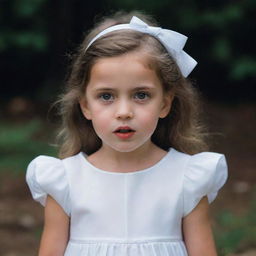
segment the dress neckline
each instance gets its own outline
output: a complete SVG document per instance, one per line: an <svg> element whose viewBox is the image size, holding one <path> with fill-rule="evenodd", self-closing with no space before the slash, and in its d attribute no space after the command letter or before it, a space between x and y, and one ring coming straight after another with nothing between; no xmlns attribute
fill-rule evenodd
<svg viewBox="0 0 256 256"><path fill-rule="evenodd" d="M167 152L158 162L151 166L147 168L135 171L129 172L116 172L108 171L98 168L91 163L87 160L87 156L84 152L80 152L78 155L81 159L83 164L88 167L88 166L92 168L94 170L98 172L113 175L134 175L142 173L146 173L151 171L159 166L164 162L166 161L166 159L173 155L174 151L174 148L169 148L169 149Z"/></svg>

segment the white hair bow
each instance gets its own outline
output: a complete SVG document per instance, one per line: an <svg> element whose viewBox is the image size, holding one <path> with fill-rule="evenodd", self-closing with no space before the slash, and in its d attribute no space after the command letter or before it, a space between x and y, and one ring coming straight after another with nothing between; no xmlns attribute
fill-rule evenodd
<svg viewBox="0 0 256 256"><path fill-rule="evenodd" d="M159 27L148 26L148 25L137 17L133 16L129 24L122 24L116 25L109 27L101 32L93 38L87 46L86 51L90 46L90 45L100 37L108 33L113 31L125 29L129 29L137 31L148 34L156 38L160 41L170 54L173 58L178 66L183 76L186 77L188 76L197 64L197 62L183 50L183 48L187 40L186 36L175 31L170 30Z"/></svg>

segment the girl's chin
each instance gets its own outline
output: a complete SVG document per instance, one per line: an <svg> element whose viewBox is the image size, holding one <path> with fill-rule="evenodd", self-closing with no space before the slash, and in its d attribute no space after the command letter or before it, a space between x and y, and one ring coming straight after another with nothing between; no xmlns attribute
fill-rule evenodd
<svg viewBox="0 0 256 256"><path fill-rule="evenodd" d="M148 148L148 143L145 143L141 145L136 144L135 146L134 144L132 145L128 143L124 143L126 144L116 145L110 145L106 146L109 148L109 147L113 150L119 153L130 153L135 152L139 150L142 150L144 148Z"/></svg>
<svg viewBox="0 0 256 256"><path fill-rule="evenodd" d="M119 153L130 153L136 151L137 147L111 147L113 151L115 151Z"/></svg>

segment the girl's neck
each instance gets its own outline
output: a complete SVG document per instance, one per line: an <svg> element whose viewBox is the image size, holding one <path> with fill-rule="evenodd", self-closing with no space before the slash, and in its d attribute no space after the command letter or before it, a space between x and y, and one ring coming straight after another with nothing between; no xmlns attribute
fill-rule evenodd
<svg viewBox="0 0 256 256"><path fill-rule="evenodd" d="M96 167L107 171L116 172L130 172L145 169L151 167L159 161L165 156L167 152L158 147L151 142L147 145L134 151L130 152L122 152L116 151L107 147L102 147L96 152L88 157L87 160Z"/></svg>

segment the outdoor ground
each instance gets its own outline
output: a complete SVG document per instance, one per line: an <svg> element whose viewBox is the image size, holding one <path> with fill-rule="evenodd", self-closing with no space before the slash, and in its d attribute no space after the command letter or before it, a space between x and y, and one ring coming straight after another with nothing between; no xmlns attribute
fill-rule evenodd
<svg viewBox="0 0 256 256"><path fill-rule="evenodd" d="M225 153L229 167L229 176L228 181L217 198L211 206L212 222L217 245L218 245L219 255L240 256L256 256L256 218L254 214L256 210L256 132L256 105L252 104L229 105L221 104L208 104L204 107L211 130L222 134L216 134L212 151ZM25 181L24 175L25 171L13 171L11 167L0 167L0 256L32 256L36 255L43 223L43 208L37 203L33 201ZM11 166L19 165L19 161L13 157Z"/></svg>

